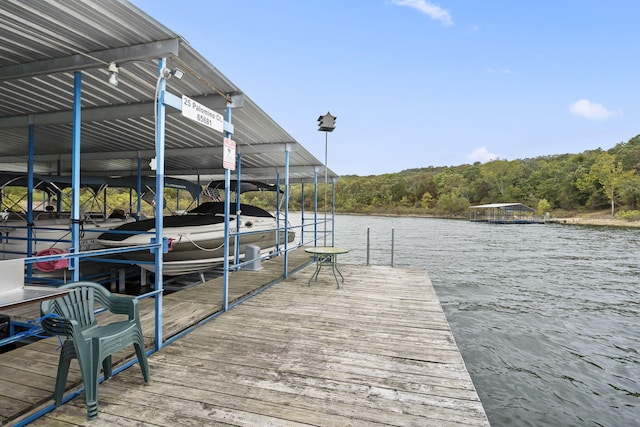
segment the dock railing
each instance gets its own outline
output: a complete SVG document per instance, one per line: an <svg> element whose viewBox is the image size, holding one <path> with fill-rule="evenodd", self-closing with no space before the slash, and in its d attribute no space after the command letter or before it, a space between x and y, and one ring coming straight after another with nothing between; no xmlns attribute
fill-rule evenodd
<svg viewBox="0 0 640 427"><path fill-rule="evenodd" d="M390 267L394 267L395 240L395 228L392 227L391 231L390 252ZM366 248L366 264L367 266L371 265L370 261L371 259L371 244L370 231L370 227L367 227Z"/></svg>

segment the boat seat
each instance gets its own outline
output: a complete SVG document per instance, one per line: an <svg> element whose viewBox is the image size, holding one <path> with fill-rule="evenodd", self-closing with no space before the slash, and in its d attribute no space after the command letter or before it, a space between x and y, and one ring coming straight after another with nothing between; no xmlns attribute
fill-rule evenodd
<svg viewBox="0 0 640 427"><path fill-rule="evenodd" d="M139 317L138 300L131 297L111 294L104 286L91 282L74 282L59 287L71 289L71 292L62 297L42 302L41 309L43 315L42 328L49 334L67 337L61 350L58 366L54 397L56 407L61 404L71 360L76 358L80 367L84 384L88 420L97 418L98 398L98 387L100 376L100 365L102 365L105 380L112 376L112 355L133 345L141 368L144 381L149 382L149 369ZM95 313L102 306L111 313L127 315L127 320L117 321L104 325L98 324Z"/></svg>

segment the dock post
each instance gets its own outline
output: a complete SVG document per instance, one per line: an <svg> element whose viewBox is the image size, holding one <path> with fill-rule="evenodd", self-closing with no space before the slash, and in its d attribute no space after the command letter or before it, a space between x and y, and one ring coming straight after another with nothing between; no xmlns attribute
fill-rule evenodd
<svg viewBox="0 0 640 427"><path fill-rule="evenodd" d="M394 265L394 233L395 229L393 228L392 227L391 234L391 267L395 266Z"/></svg>
<svg viewBox="0 0 640 427"><path fill-rule="evenodd" d="M370 227L367 227L367 235L366 254L366 258L367 260L366 265L369 266L370 264Z"/></svg>

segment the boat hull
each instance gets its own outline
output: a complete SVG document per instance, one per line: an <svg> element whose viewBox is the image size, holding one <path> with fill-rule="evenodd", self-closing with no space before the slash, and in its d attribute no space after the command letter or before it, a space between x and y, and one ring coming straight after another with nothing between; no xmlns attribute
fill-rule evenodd
<svg viewBox="0 0 640 427"><path fill-rule="evenodd" d="M219 266L223 263L225 254L224 235L224 218L214 215L183 215L181 216L164 217L167 227L163 227L163 237L169 241L169 251L163 254L163 275L173 276L209 270ZM259 246L263 254L272 251L276 246L285 244L285 236L288 243L295 241L295 232L276 229L276 220L272 217L245 217L241 218L239 231L234 217L230 222L230 233L239 234L238 249L240 259L244 258L247 245ZM136 246L150 243L151 238L155 237L155 230L138 223L138 234L118 237L104 235L97 238L97 243L107 248L120 248ZM149 271L155 271L155 253L146 250L121 253L121 256L135 262L141 267ZM236 237L232 235L229 239L229 244L226 250L231 262L235 262L236 246Z"/></svg>
<svg viewBox="0 0 640 427"><path fill-rule="evenodd" d="M163 254L163 275L177 275L200 271L205 271L223 263L224 259L224 237L217 237L210 239L194 241L183 239L183 241L170 243L169 251ZM264 231L241 236L239 240L240 245L238 251L242 260L248 244L260 247L262 253L271 251L276 245L276 231ZM154 271L155 254L148 251L122 253L124 258L141 262L140 266L149 271ZM228 254L231 261L235 261L235 238L230 236ZM288 242L292 243L295 238L295 233L290 232ZM283 238L280 244L285 244Z"/></svg>
<svg viewBox="0 0 640 427"><path fill-rule="evenodd" d="M211 257L202 257L202 252L190 250L180 251L172 251L163 254L163 275L174 276L205 271L221 266L224 261L224 250L221 248L210 253ZM240 238L239 257L243 261L247 245L252 245L260 247L261 251L261 255L266 255L275 249L275 232L269 233L262 233L251 239ZM146 264L138 264L144 269L151 272L155 272L155 259L152 255ZM235 262L235 239L230 238L229 258L230 262ZM295 233L289 232L288 244L295 240ZM136 258L131 254L128 259ZM215 245L219 242L211 242ZM284 240L282 240L282 245L284 245Z"/></svg>

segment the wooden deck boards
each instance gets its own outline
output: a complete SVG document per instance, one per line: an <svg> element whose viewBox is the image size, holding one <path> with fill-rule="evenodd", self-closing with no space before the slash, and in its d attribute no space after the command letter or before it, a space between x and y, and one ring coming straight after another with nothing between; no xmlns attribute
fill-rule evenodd
<svg viewBox="0 0 640 427"><path fill-rule="evenodd" d="M99 386L99 419L87 423L83 395L33 422L33 426L112 425L396 425L488 425L487 419L428 277L425 271L341 265L346 283L338 290L330 272L321 272L319 280L308 288L307 281L314 270L311 266L239 305L150 356L151 383L144 387L139 368L136 364ZM29 380L37 384L33 398L51 397L57 361L53 340L45 340L49 348L37 363L51 369L47 376L43 367L30 371ZM175 293L181 304L173 329L183 321L201 316L184 313L185 307L202 304L202 298L218 292L213 288L199 286ZM250 287L242 283L255 281L257 276L248 273L266 273L268 261L261 272L244 272L232 286L234 295L244 295ZM2 381L14 382L21 376L4 377L6 364L25 364L15 357L5 362L0 354ZM0 392L0 402L8 401L8 393ZM165 312L172 302L169 296L165 300ZM10 404L0 403L2 414Z"/></svg>
<svg viewBox="0 0 640 427"><path fill-rule="evenodd" d="M0 424L4 424L18 416L52 399L59 353L55 350L60 343L56 337L42 340L0 355ZM163 335L165 340L197 323L222 309L222 277L163 297ZM229 284L229 303L239 298L281 278L283 270L284 257L275 257L263 263L264 268L258 271L238 271L230 275ZM153 348L155 319L154 314L154 299L148 298L140 301L140 312L143 331L147 348ZM39 317L39 304L23 305L8 312L13 318L18 317L22 322ZM310 256L301 248L289 252L288 270L292 272L310 262ZM67 390L75 388L81 384L81 375L76 363L72 363L67 382ZM134 355L133 347L113 357L113 363L115 367ZM114 317L104 312L102 322L111 321Z"/></svg>

